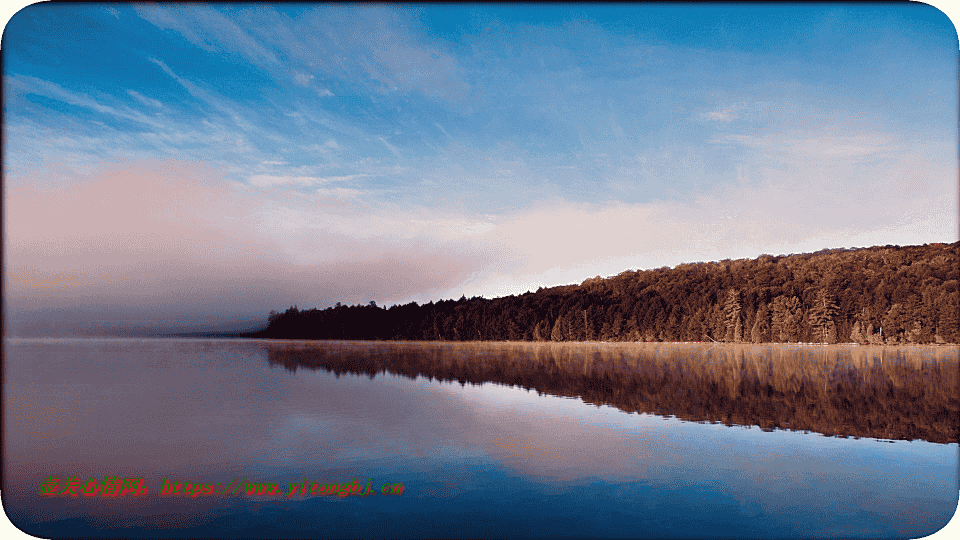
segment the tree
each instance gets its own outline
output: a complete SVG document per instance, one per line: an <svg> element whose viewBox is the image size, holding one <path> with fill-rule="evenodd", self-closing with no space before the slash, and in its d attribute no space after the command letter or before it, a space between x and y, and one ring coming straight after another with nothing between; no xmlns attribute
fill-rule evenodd
<svg viewBox="0 0 960 540"><path fill-rule="evenodd" d="M631 316L625 323L625 330L626 334L625 339L627 341L640 341L642 338L640 331L639 325L635 316Z"/></svg>
<svg viewBox="0 0 960 540"><path fill-rule="evenodd" d="M726 340L729 341L739 342L743 341L742 334L743 334L742 325L742 305L740 291L736 289L730 289L727 294L724 310L726 327Z"/></svg>
<svg viewBox="0 0 960 540"><path fill-rule="evenodd" d="M564 337L563 326L563 319L562 315L558 315L552 330L551 335L551 341L563 341Z"/></svg>
<svg viewBox="0 0 960 540"><path fill-rule="evenodd" d="M533 341L546 341L546 339L542 336L541 331L541 327L546 327L549 323L545 320L540 322L539 322L534 326L533 335L532 334Z"/></svg>
<svg viewBox="0 0 960 540"><path fill-rule="evenodd" d="M811 323L817 331L816 336L824 343L836 343L836 327L834 319L838 312L836 301L832 294L825 289L820 289L817 294L814 304L809 311L809 319Z"/></svg>
<svg viewBox="0 0 960 540"><path fill-rule="evenodd" d="M802 319L801 310L799 299L794 296L777 296L771 304L772 332L774 337L780 342L796 341L800 334L801 330L800 323Z"/></svg>
<svg viewBox="0 0 960 540"><path fill-rule="evenodd" d="M713 324L711 329L712 331L707 335L713 340L718 341L722 341L726 340L727 328L727 321L725 312L721 303L718 303L713 306L712 313L712 320Z"/></svg>
<svg viewBox="0 0 960 540"><path fill-rule="evenodd" d="M624 320L622 312L618 310L615 314L613 322L611 328L611 335L614 341L623 341L624 324Z"/></svg>
<svg viewBox="0 0 960 540"><path fill-rule="evenodd" d="M904 330L905 314L902 304L896 302L890 308L882 320L882 327L889 343L896 343L900 341L900 336Z"/></svg>
<svg viewBox="0 0 960 540"><path fill-rule="evenodd" d="M769 333L770 329L769 318L769 310L767 304L761 304L756 315L754 324L751 331L751 341L754 343L760 343L768 341L770 338Z"/></svg>
<svg viewBox="0 0 960 540"><path fill-rule="evenodd" d="M874 328L873 324L869 324L867 328L867 335L866 337L869 344L874 345L879 345L883 344L882 331L882 326L877 333L874 333Z"/></svg>
<svg viewBox="0 0 960 540"><path fill-rule="evenodd" d="M854 325L850 335L850 340L856 343L863 344L867 344L867 339L863 333L860 321L859 320L854 323Z"/></svg>
<svg viewBox="0 0 960 540"><path fill-rule="evenodd" d="M960 342L960 325L958 325L958 313L960 313L960 303L958 299L957 289L955 287L953 290L942 294L938 299L939 309L936 334L938 338L938 342L955 343Z"/></svg>

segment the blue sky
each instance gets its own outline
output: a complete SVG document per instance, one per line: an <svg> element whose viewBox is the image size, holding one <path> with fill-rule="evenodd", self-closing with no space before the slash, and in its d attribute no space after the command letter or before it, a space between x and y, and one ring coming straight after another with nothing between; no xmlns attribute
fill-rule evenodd
<svg viewBox="0 0 960 540"><path fill-rule="evenodd" d="M957 241L957 34L947 16L923 4L724 5L425 5L214 4L210 5L36 4L12 17L3 35L5 231L5 285L10 306L125 306L134 312L257 315L295 303L307 307L375 300L378 304L519 293L639 268L843 247Z"/></svg>

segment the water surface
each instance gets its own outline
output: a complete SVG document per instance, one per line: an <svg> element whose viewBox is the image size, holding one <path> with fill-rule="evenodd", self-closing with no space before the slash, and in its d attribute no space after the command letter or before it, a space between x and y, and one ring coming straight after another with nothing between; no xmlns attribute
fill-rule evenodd
<svg viewBox="0 0 960 540"><path fill-rule="evenodd" d="M957 509L958 352L956 348L908 348L491 343L300 342L160 339L6 340L4 353L4 503L11 520L29 533L47 538L69 534L127 536L447 536L809 537L919 538L942 527ZM403 494L359 496L159 496L163 478L225 485L240 480L277 483L286 492L291 483L322 483L403 484ZM48 478L116 476L142 477L150 492L142 497L40 497L40 484Z"/></svg>

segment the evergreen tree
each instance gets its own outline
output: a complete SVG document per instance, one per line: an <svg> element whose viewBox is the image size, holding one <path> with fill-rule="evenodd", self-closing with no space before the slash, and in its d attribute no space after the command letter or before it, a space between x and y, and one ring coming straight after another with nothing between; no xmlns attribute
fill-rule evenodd
<svg viewBox="0 0 960 540"><path fill-rule="evenodd" d="M769 310L766 304L761 304L756 315L754 324L751 331L751 341L754 343L761 343L769 340Z"/></svg>
<svg viewBox="0 0 960 540"><path fill-rule="evenodd" d="M724 310L725 317L726 337L726 341L731 341L738 342L742 341L742 305L740 291L736 289L730 289L727 294Z"/></svg>
<svg viewBox="0 0 960 540"><path fill-rule="evenodd" d="M626 322L625 328L626 332L625 340L634 342L641 341L642 337L640 331L639 325L635 316L631 316Z"/></svg>
<svg viewBox="0 0 960 540"><path fill-rule="evenodd" d="M726 336L728 331L726 315L721 304L719 303L713 306L712 319L713 319L712 332L709 334L712 340L718 341L722 341L726 340Z"/></svg>
<svg viewBox="0 0 960 540"><path fill-rule="evenodd" d="M558 315L558 316L552 330L551 335L551 341L563 341L564 337L563 326L563 319L562 315Z"/></svg>
<svg viewBox="0 0 960 540"><path fill-rule="evenodd" d="M885 339L888 343L894 344L900 342L900 337L904 329L905 315L903 305L899 303L895 303L890 308L882 320L882 326Z"/></svg>
<svg viewBox="0 0 960 540"><path fill-rule="evenodd" d="M538 322L534 327L533 334L533 340L536 341L547 341L542 335L541 331L541 327L545 327L548 324L546 320Z"/></svg>
<svg viewBox="0 0 960 540"><path fill-rule="evenodd" d="M836 343L836 331L834 319L838 312L838 310L835 299L826 289L820 289L817 294L814 304L809 311L809 320L816 330L816 338L824 343ZM830 341L831 331L833 336L833 341Z"/></svg>
<svg viewBox="0 0 960 540"><path fill-rule="evenodd" d="M939 305L937 327L936 334L939 338L938 342L955 343L960 342L960 325L958 325L958 313L960 313L960 306L958 306L958 297L956 287L953 291L941 294L937 301Z"/></svg>
<svg viewBox="0 0 960 540"><path fill-rule="evenodd" d="M795 297L778 296L771 304L772 332L779 342L796 341L800 335L802 329L800 325L802 318L799 299Z"/></svg>

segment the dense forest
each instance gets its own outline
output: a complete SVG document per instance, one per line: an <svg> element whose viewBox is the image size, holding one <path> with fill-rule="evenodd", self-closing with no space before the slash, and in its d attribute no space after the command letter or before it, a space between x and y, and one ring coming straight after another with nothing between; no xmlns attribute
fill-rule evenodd
<svg viewBox="0 0 960 540"><path fill-rule="evenodd" d="M489 299L478 297L417 304L396 305L387 309L374 304L302 310L295 306L283 312L271 312L269 326L254 336L287 339L492 341L697 341L771 343L832 343L891 344L960 343L958 276L960 242L953 243L824 250L812 253L682 264L673 268L627 271L609 278L593 277L578 285L557 286L520 295Z"/></svg>

